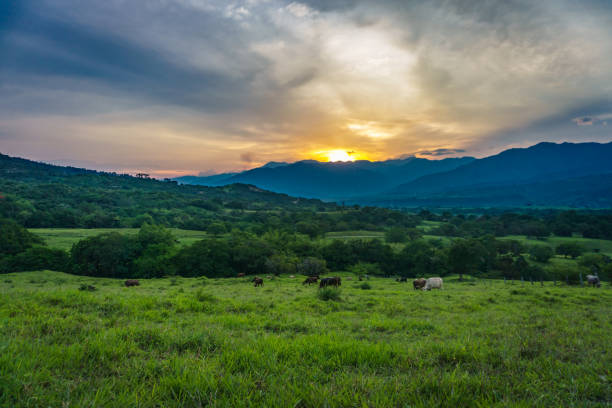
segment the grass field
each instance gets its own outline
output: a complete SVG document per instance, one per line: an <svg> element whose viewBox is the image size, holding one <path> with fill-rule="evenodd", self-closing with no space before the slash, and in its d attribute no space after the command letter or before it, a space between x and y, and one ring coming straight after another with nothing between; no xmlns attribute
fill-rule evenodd
<svg viewBox="0 0 612 408"><path fill-rule="evenodd" d="M612 256L612 240L595 239L578 237L549 237L543 240L533 239L528 238L525 236L507 236L498 239L512 239L517 240L527 245L548 245L555 249L560 244L566 242L577 242L584 247L587 252L592 252L597 250L601 253Z"/></svg>
<svg viewBox="0 0 612 408"><path fill-rule="evenodd" d="M58 249L69 250L73 244L85 238L108 232L119 232L125 234L137 234L140 229L124 228L107 228L85 229L71 229L49 228L33 228L28 230L42 237L49 247ZM202 239L206 236L206 232L200 231L185 230L174 228L169 228L182 245L186 245Z"/></svg>
<svg viewBox="0 0 612 408"><path fill-rule="evenodd" d="M612 402L612 288L607 284L599 289L483 281L458 282L446 277L444 290L428 292L413 291L411 285L377 277L364 284L344 278L338 300L321 300L315 287L302 287L300 278L281 277L257 289L244 279L171 278L142 280L139 287L125 288L119 280L80 277L49 271L7 274L0 277L0 406L107 407L197 407L201 406L334 407L471 407L510 406L609 407ZM81 285L95 285L96 291L79 291Z"/></svg>

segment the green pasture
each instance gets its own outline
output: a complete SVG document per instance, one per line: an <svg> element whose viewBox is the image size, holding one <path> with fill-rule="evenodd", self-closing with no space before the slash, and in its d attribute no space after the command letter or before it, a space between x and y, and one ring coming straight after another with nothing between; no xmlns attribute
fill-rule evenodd
<svg viewBox="0 0 612 408"><path fill-rule="evenodd" d="M608 283L599 288L556 286L491 280L458 282L456 278L445 278L444 289L428 292L412 290L411 284L378 277L362 283L344 274L341 290L321 293L317 287L302 286L303 277L266 279L263 287L256 288L246 279L169 278L141 280L141 286L126 288L120 280L84 277L46 271L0 275L0 406L13 407L256 407L610 407L612 399L612 288Z"/></svg>
<svg viewBox="0 0 612 408"><path fill-rule="evenodd" d="M137 234L140 229L134 228L105 228L83 229L44 228L31 228L30 231L42 237L49 247L68 250L72 247L72 245L82 239L103 233L112 232L119 232L125 234ZM186 245L202 239L206 237L206 232L202 231L185 230L176 228L168 228L182 245Z"/></svg>
<svg viewBox="0 0 612 408"><path fill-rule="evenodd" d="M588 252L594 252L598 251L609 256L612 256L612 240L595 239L578 237L560 237L554 236L541 239L529 238L525 236L517 236L508 236L497 238L500 239L511 239L519 241L527 245L548 245L555 249L560 244L566 242L577 242Z"/></svg>

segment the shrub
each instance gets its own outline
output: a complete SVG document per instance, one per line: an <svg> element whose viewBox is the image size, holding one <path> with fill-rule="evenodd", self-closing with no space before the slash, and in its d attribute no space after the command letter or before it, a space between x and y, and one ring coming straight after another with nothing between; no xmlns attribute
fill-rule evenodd
<svg viewBox="0 0 612 408"><path fill-rule="evenodd" d="M317 291L317 296L320 300L327 301L331 300L334 301L340 301L341 299L341 290L336 288L325 287Z"/></svg>
<svg viewBox="0 0 612 408"><path fill-rule="evenodd" d="M366 290L370 290L372 288L370 284L366 282L363 282L359 287L361 288L359 289Z"/></svg>
<svg viewBox="0 0 612 408"><path fill-rule="evenodd" d="M79 288L80 291L96 291L97 289L94 285L81 284Z"/></svg>

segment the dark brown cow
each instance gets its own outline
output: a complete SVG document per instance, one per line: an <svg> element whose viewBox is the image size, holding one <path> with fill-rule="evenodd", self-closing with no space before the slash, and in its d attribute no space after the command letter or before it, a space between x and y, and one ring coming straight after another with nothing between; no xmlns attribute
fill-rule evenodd
<svg viewBox="0 0 612 408"><path fill-rule="evenodd" d="M339 277L332 277L328 278L323 278L320 280L320 284L319 288L321 288L329 286L333 286L337 287L341 285L341 278Z"/></svg>
<svg viewBox="0 0 612 408"><path fill-rule="evenodd" d="M307 277L305 281L304 280L303 285L307 285L306 284L310 285L314 283L316 284L318 280L318 277L314 276L310 277Z"/></svg>
<svg viewBox="0 0 612 408"><path fill-rule="evenodd" d="M125 281L125 286L128 287L135 286L139 286L139 282L138 280L130 279Z"/></svg>
<svg viewBox="0 0 612 408"><path fill-rule="evenodd" d="M263 286L263 279L261 278L256 277L254 278L253 278L252 282L254 282L254 287Z"/></svg>
<svg viewBox="0 0 612 408"><path fill-rule="evenodd" d="M420 278L413 280L413 286L415 290L425 287L427 281L425 280L427 279Z"/></svg>
<svg viewBox="0 0 612 408"><path fill-rule="evenodd" d="M237 276L238 278L247 276L244 274L246 273L238 273Z"/></svg>

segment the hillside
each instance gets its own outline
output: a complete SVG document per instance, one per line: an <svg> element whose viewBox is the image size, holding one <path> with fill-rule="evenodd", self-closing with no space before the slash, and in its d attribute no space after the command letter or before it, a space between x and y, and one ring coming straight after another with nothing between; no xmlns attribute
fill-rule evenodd
<svg viewBox="0 0 612 408"><path fill-rule="evenodd" d="M542 143L525 149L510 149L493 156L477 160L450 171L425 176L397 187L380 197L371 197L363 202L392 201L406 206L423 205L460 206L524 206L535 205L603 208L612 206L612 144L584 143L579 144L565 143L561 144Z"/></svg>
<svg viewBox="0 0 612 408"><path fill-rule="evenodd" d="M220 187L211 187L191 185L182 185L170 180L162 181L77 168L51 165L0 154L0 216L17 220L24 225L32 227L136 227L145 222L158 222L171 226L188 229L205 229L211 220L232 217L231 210L263 210L310 211L334 209L335 205L311 199L300 199L263 190L250 185L236 184Z"/></svg>

